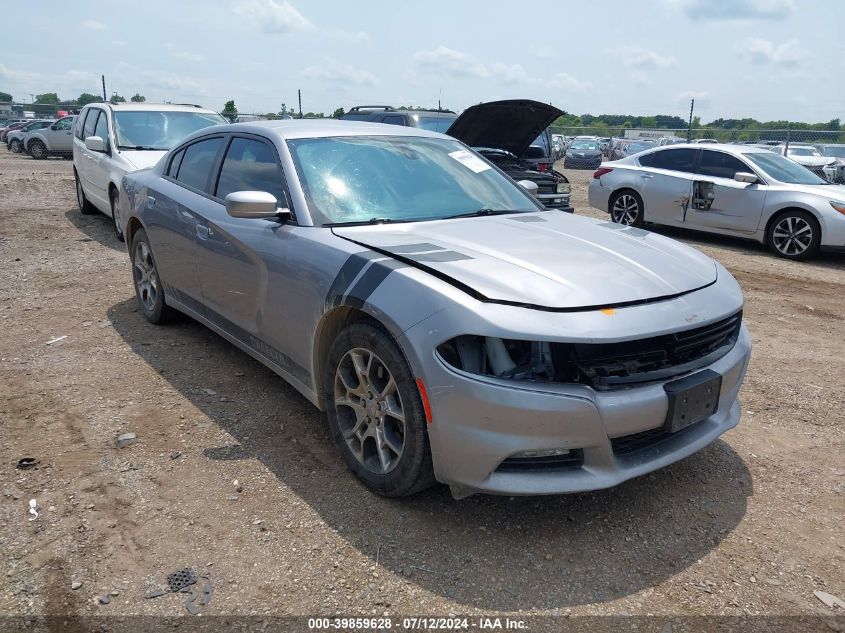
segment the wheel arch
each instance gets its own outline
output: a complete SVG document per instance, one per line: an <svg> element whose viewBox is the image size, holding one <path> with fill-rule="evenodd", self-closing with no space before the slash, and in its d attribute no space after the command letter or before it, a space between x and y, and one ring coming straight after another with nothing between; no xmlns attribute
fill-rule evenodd
<svg viewBox="0 0 845 633"><path fill-rule="evenodd" d="M312 362L314 385L319 410L324 411L326 407L323 397L323 376L331 347L334 341L342 330L352 324L361 321L368 321L379 327L392 336L401 349L394 329L382 319L361 308L345 305L341 305L331 309L323 315L316 327L313 340Z"/></svg>
<svg viewBox="0 0 845 633"><path fill-rule="evenodd" d="M612 191L608 197L607 212L610 213L612 205L616 197L621 194L629 191L636 194L641 199L643 198L642 193L633 187L628 184L623 185L625 186L620 186ZM642 205L645 207L645 204Z"/></svg>
<svg viewBox="0 0 845 633"><path fill-rule="evenodd" d="M126 242L127 249L131 249L131 245L135 235L139 229L141 229L145 227L137 217L133 216L129 220L126 229Z"/></svg>
<svg viewBox="0 0 845 633"><path fill-rule="evenodd" d="M768 235L775 221L785 213L792 211L798 211L810 214L816 221L821 235L822 227L823 224L821 214L814 208L807 206L792 204L783 206L783 207L773 211L766 221L765 227L763 235L765 239Z"/></svg>

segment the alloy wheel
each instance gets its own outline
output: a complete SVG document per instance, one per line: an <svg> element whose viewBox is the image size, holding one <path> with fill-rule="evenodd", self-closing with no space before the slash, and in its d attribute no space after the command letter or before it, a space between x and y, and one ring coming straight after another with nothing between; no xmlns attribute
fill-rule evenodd
<svg viewBox="0 0 845 633"><path fill-rule="evenodd" d="M775 248L784 255L792 257L803 254L811 245L813 240L813 229L809 222L803 218L794 216L787 216L779 221L773 228L772 239Z"/></svg>
<svg viewBox="0 0 845 633"><path fill-rule="evenodd" d="M150 249L146 242L139 241L135 249L135 253L133 271L134 278L138 293L145 311L152 312L155 308L159 290L159 283L157 273Z"/></svg>
<svg viewBox="0 0 845 633"><path fill-rule="evenodd" d="M631 194L623 194L616 199L613 205L611 213L611 217L614 222L625 225L631 225L636 222L640 212L637 200Z"/></svg>
<svg viewBox="0 0 845 633"><path fill-rule="evenodd" d="M396 380L382 360L370 350L360 347L349 350L340 361L335 372L334 399L341 433L353 455L368 470L377 474L390 473L399 463L403 454L405 435L405 412Z"/></svg>
<svg viewBox="0 0 845 633"><path fill-rule="evenodd" d="M118 195L115 191L110 194L110 205L115 232L118 237L122 241L123 237L123 233L119 217L117 210L118 202Z"/></svg>

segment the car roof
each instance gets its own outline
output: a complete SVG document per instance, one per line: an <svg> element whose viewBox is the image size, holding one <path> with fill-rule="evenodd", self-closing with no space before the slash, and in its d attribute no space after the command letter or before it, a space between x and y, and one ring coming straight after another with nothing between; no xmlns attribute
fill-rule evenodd
<svg viewBox="0 0 845 633"><path fill-rule="evenodd" d="M186 104L151 103L147 102L122 102L118 103L106 102L95 102L85 106L97 106L110 108L114 111L184 111L207 113L215 113L214 111L198 105Z"/></svg>
<svg viewBox="0 0 845 633"><path fill-rule="evenodd" d="M452 137L419 128L361 121L330 119L295 119L291 120L278 120L247 122L216 126L205 128L196 133L197 136L211 132L217 133L236 132L255 133L267 136L273 136L280 140L342 136L380 136L445 138L455 141Z"/></svg>
<svg viewBox="0 0 845 633"><path fill-rule="evenodd" d="M638 157L646 154L669 151L676 151L690 147L696 150L718 150L735 155L746 154L771 154L772 152L768 149L745 145L738 145L719 143L713 143L709 144L702 144L708 146L705 148L700 147L701 144L666 145L652 149L637 155Z"/></svg>

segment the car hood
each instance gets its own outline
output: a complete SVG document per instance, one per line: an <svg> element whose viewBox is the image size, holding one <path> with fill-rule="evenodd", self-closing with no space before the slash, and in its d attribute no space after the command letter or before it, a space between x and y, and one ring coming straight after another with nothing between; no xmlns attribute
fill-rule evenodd
<svg viewBox="0 0 845 633"><path fill-rule="evenodd" d="M639 229L552 211L545 212L385 225L332 228L336 235L392 256L406 263L430 272L482 300L560 311L637 304L677 296L715 283L717 274L715 262L697 251L671 239Z"/></svg>
<svg viewBox="0 0 845 633"><path fill-rule="evenodd" d="M505 100L479 104L466 109L452 124L445 133L472 147L486 147L506 150L518 156L523 155L534 140L544 130L556 119L565 113L551 105L531 100Z"/></svg>
<svg viewBox="0 0 845 633"><path fill-rule="evenodd" d="M825 185L790 185L786 184L782 185L792 191L819 196L830 200L845 201L845 186L829 184Z"/></svg>
<svg viewBox="0 0 845 633"><path fill-rule="evenodd" d="M122 150L121 155L136 169L142 169L155 166L158 162L167 152L165 151L155 151L147 150L143 151L129 150Z"/></svg>
<svg viewBox="0 0 845 633"><path fill-rule="evenodd" d="M804 166L813 167L818 167L827 165L835 161L835 159L830 157L816 156L797 156L793 155L788 157L792 160Z"/></svg>

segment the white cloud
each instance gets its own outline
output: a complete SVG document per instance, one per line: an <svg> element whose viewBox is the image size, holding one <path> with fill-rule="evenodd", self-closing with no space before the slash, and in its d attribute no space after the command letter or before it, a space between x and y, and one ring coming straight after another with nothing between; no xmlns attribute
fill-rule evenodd
<svg viewBox="0 0 845 633"><path fill-rule="evenodd" d="M378 83L378 79L369 71L357 68L347 65L339 64L330 59L325 59L322 64L309 66L300 72L301 76L312 79L324 80L340 84L362 86L367 85L371 86Z"/></svg>
<svg viewBox="0 0 845 633"><path fill-rule="evenodd" d="M412 57L413 64L422 71L436 75L444 74L457 78L472 78L491 79L503 84L526 84L551 88L564 89L577 92L584 92L594 89L591 83L581 81L564 72L557 73L550 77L533 77L521 64L507 64L499 62L484 64L471 55L441 45L434 49L417 51Z"/></svg>
<svg viewBox="0 0 845 633"><path fill-rule="evenodd" d="M610 51L624 66L641 69L664 69L677 65L678 61L674 56L668 55L662 55L652 50L637 46L620 46Z"/></svg>
<svg viewBox="0 0 845 633"><path fill-rule="evenodd" d="M312 24L287 0L280 1L276 0L244 0L233 5L233 10L236 14L244 16L267 32L284 34L313 28Z"/></svg>
<svg viewBox="0 0 845 633"><path fill-rule="evenodd" d="M670 0L670 4L679 6L688 17L695 20L712 21L730 21L771 19L784 19L790 16L795 9L795 0Z"/></svg>
<svg viewBox="0 0 845 633"><path fill-rule="evenodd" d="M581 81L565 72L558 72L550 79L544 82L547 87L574 92L581 93L593 91L594 87L592 83Z"/></svg>
<svg viewBox="0 0 845 633"><path fill-rule="evenodd" d="M87 71L70 70L56 74L45 74L23 70L12 69L0 63L0 78L5 86L4 90L18 96L19 100L31 93L41 93L48 90L57 92L60 98L65 99L73 98L84 91L99 94L99 76Z"/></svg>
<svg viewBox="0 0 845 633"><path fill-rule="evenodd" d="M490 72L487 67L479 62L471 55L440 45L434 49L417 51L412 57L412 61L423 70L437 74L444 73L456 77L490 77Z"/></svg>
<svg viewBox="0 0 845 633"><path fill-rule="evenodd" d="M794 39L778 44L761 38L749 37L738 45L738 50L741 56L755 63L762 64L773 64L785 66L796 66L810 56L810 52L800 47L798 40Z"/></svg>
<svg viewBox="0 0 845 633"><path fill-rule="evenodd" d="M103 23L92 19L85 19L81 24L84 28L92 30L106 30L107 26Z"/></svg>

